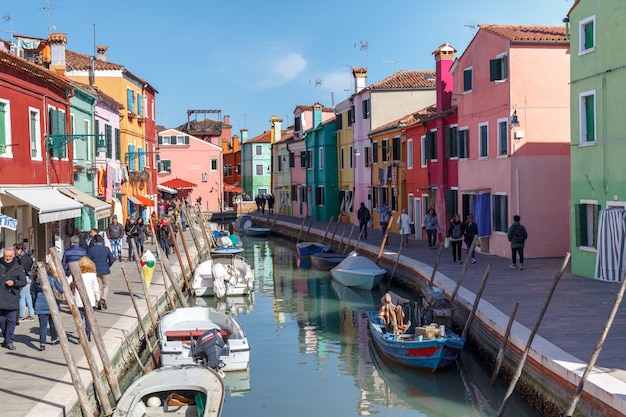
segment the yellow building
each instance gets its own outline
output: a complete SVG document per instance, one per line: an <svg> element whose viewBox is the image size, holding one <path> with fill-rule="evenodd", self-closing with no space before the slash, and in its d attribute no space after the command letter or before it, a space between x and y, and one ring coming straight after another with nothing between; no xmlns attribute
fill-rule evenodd
<svg viewBox="0 0 626 417"><path fill-rule="evenodd" d="M342 215L351 216L354 212L354 206L353 202L354 196L354 166L353 131L353 124L354 120L352 102L348 99L341 102L335 106L335 110L337 123L337 133L338 171L338 180Z"/></svg>

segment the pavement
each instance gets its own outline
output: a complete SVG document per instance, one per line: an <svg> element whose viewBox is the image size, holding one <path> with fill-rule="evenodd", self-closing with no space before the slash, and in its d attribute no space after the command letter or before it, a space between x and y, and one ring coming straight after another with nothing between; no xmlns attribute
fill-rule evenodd
<svg viewBox="0 0 626 417"><path fill-rule="evenodd" d="M568 266L556 287L533 344L533 354L551 370L558 369L567 380L578 377L592 356L620 288L619 284L607 283L572 275ZM60 346L48 346L44 352L38 351L38 320L21 323L16 330L16 351L0 349L0 400L2 417L33 416L67 416L76 405L77 397ZM478 252L477 263L468 265L457 299L458 303L471 303L481 284L488 264L492 268L476 316L484 322L491 321L496 326L505 327L515 302L520 302L510 340L523 344L528 338L528 329L534 328L564 258L548 258L526 259L523 271L509 269L510 259L482 254ZM133 262L118 262L112 267L111 286L107 309L95 313L111 357L126 349L121 330L137 328L137 318L122 273L122 265L127 274L144 321L148 314L137 267ZM626 306L621 306L608 335L585 390L626 415L626 357L623 352L626 341ZM383 254L385 265L391 266L399 259L397 277L411 271L430 277L438 252L429 249L426 241L410 239L409 246L400 248L400 235L391 233ZM314 222L307 234L309 222L301 229L302 219L279 215L273 229L278 233L289 230L291 234L301 234L300 240L321 240L328 229L326 242L333 233L336 223ZM91 377L83 351L77 341L77 333L66 305L62 315L64 326L68 332L72 354L78 363L81 377L86 386L91 385ZM435 281L436 285L444 287L448 294L454 286L463 266L452 262L451 249L443 249ZM360 250L375 256L378 252L382 238L381 230L368 229L368 239L358 243ZM158 261L150 289L150 299L161 298L165 291ZM342 235L347 243L352 224L340 223L335 233L336 242ZM191 233L183 233L191 258L197 262L197 252ZM170 254L169 263L176 274L181 273L175 253ZM272 226L274 215L267 221L267 214L260 219ZM356 226L352 242L354 246L358 230ZM154 245L147 244L146 248L155 252ZM187 264L182 246L183 265ZM97 352L92 341L92 351Z"/></svg>

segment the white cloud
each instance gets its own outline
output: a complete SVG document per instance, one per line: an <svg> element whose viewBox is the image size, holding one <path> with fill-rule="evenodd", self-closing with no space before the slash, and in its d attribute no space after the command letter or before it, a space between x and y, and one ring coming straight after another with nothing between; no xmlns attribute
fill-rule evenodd
<svg viewBox="0 0 626 417"><path fill-rule="evenodd" d="M307 62L302 55L295 53L288 53L288 54L277 56L270 60L260 63L256 69L257 73L254 77L259 80L258 85L261 89L266 89L278 87L286 84L295 78L305 70L307 66Z"/></svg>

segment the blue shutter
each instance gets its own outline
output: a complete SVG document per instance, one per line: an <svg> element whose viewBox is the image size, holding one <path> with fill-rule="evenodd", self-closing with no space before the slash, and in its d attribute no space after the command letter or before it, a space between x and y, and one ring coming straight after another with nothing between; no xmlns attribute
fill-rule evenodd
<svg viewBox="0 0 626 417"><path fill-rule="evenodd" d="M134 170L135 166L135 147L132 145L128 145L128 164L129 170Z"/></svg>
<svg viewBox="0 0 626 417"><path fill-rule="evenodd" d="M145 168L145 150L142 148L138 148L139 164L139 171L143 171Z"/></svg>
<svg viewBox="0 0 626 417"><path fill-rule="evenodd" d="M137 93L136 98L137 96L137 113L139 117L143 117L143 102L142 97L140 93Z"/></svg>
<svg viewBox="0 0 626 417"><path fill-rule="evenodd" d="M132 90L131 89L127 89L127 106L128 112L129 112L133 113L135 109L134 104L134 95Z"/></svg>

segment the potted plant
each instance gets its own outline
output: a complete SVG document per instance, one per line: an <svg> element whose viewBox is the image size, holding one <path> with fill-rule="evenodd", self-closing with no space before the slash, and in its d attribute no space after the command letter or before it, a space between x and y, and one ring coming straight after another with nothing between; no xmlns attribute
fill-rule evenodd
<svg viewBox="0 0 626 417"><path fill-rule="evenodd" d="M340 219L342 223L349 223L349 215L344 211L342 211L340 215Z"/></svg>

